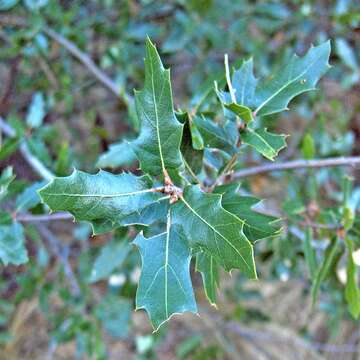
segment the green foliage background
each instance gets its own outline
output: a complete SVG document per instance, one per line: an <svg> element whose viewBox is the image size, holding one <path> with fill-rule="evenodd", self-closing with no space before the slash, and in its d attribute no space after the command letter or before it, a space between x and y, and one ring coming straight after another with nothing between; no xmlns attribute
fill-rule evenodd
<svg viewBox="0 0 360 360"><path fill-rule="evenodd" d="M120 228L109 234L92 237L89 224L64 221L46 223L12 222L11 217L47 214L36 193L46 182L26 163L19 150L25 142L30 152L58 176L70 176L74 167L94 174L98 168L112 168L116 174L124 169L139 174L132 151L123 140L133 140L140 133L140 123L134 108L133 89L143 89L145 40L148 35L156 45L166 67L170 67L175 108L209 115L222 110L213 85L216 80L221 90L225 88L223 53L228 53L231 66L238 67L252 56L256 78L271 76L295 52L303 56L310 46L332 40L331 68L314 91L298 97L290 105L291 111L260 118L259 126L272 132L290 134L286 140L288 147L279 153L278 162L302 158L307 159L359 155L360 7L353 1L200 1L95 1L0 0L0 116L17 132L13 139L2 134L0 153L0 259L0 329L1 355L5 359L76 358L197 359L236 358L237 348L242 348L244 358L255 358L259 344L279 358L291 358L295 352L304 358L329 355L325 343L350 344L350 354L341 353L342 358L357 351L358 320L353 319L359 312L359 293L356 274L360 262L356 253L360 246L358 213L360 196L359 170L342 168L305 169L294 172L275 172L242 179L241 190L244 196L251 194L268 199L259 209L282 218L283 231L278 235L260 242L255 247L260 281L253 283L234 271L232 278L220 271L218 312L212 312L204 296L199 273L193 272L195 293L203 319L198 321L194 316L177 317L154 335L143 312L133 312L141 260L135 248L129 245L135 234ZM63 45L57 35L67 39L89 57L117 86L106 86ZM267 161L249 145L243 151L233 170L238 171ZM261 337L264 333L292 344L288 354ZM295 346L300 339L312 344L311 351L305 354ZM212 169L221 168L223 159L213 156L208 159ZM285 338L276 326L289 328L293 338ZM242 344L248 337L255 352L249 354ZM293 320L292 312L300 312L304 315ZM311 295L319 299L312 310ZM343 178L348 173L354 177L352 181ZM28 258L29 262L18 267L7 263L22 264ZM193 122L199 126L203 125L201 118ZM217 175L209 169L210 179ZM199 261L197 268L207 265Z"/></svg>

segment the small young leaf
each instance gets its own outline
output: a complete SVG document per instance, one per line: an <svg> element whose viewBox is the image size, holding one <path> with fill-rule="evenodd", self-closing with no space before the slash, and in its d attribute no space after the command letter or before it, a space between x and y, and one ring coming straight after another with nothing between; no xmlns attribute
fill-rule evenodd
<svg viewBox="0 0 360 360"><path fill-rule="evenodd" d="M97 174L93 175L75 170L71 176L60 178L56 178L43 188L39 190L40 198L54 211L69 211L79 221L83 220L93 222L94 232L96 231L96 224L105 220L116 228L121 220L136 211L140 211L144 208L160 199L163 195L155 192L151 189L152 183L150 179L146 176L138 177L131 174L124 173L116 175L100 170Z"/></svg>
<svg viewBox="0 0 360 360"><path fill-rule="evenodd" d="M304 249L305 260L306 262L309 274L309 278L313 281L315 278L317 267L316 255L313 247L311 243L313 238L313 233L311 228L307 227L305 234Z"/></svg>
<svg viewBox="0 0 360 360"><path fill-rule="evenodd" d="M136 296L136 307L145 309L148 313L155 330L156 330L174 314L178 313L182 313L187 311L197 313L197 309L189 270L191 255L186 239L180 227L172 223L171 212L169 211L167 217L167 226L165 232L147 239L140 233L133 242L139 248L142 259L142 270L139 284Z"/></svg>
<svg viewBox="0 0 360 360"><path fill-rule="evenodd" d="M152 175L158 175L169 169L177 169L183 167L182 159L180 151L180 147L182 134L182 126L176 118L173 108L173 104L169 70L165 70L155 47L148 38L146 44L145 75L145 84L143 90L135 93L135 104L137 113L141 123L141 131L139 137L131 143L138 159L140 162L140 166L143 171Z"/></svg>
<svg viewBox="0 0 360 360"><path fill-rule="evenodd" d="M244 222L224 209L221 204L221 195L202 192L198 186L189 186L185 188L184 195L174 206L174 222L182 226L192 248L196 250L202 250L213 257L228 271L234 268L240 269L246 275L250 278L257 278L254 260L253 247L243 232Z"/></svg>
<svg viewBox="0 0 360 360"><path fill-rule="evenodd" d="M209 255L204 252L199 252L196 257L196 271L200 272L202 276L204 289L206 296L210 303L212 305L216 306L216 293L219 283L219 266L213 256Z"/></svg>
<svg viewBox="0 0 360 360"><path fill-rule="evenodd" d="M8 193L8 188L11 183L15 178L16 177L13 173L13 168L9 166L2 171L0 178L0 202L5 198Z"/></svg>
<svg viewBox="0 0 360 360"><path fill-rule="evenodd" d="M328 247L325 252L323 261L321 265L316 274L312 287L311 291L312 295L312 302L313 306L314 306L317 300L319 290L321 283L325 280L332 265L334 261L336 253L338 248L339 240L337 237Z"/></svg>
<svg viewBox="0 0 360 360"><path fill-rule="evenodd" d="M10 225L0 225L0 259L5 266L9 264L18 265L28 262L28 258L27 251L24 244L25 240L23 232L23 228L21 224L15 222Z"/></svg>
<svg viewBox="0 0 360 360"><path fill-rule="evenodd" d="M313 138L310 133L307 133L304 137L301 148L304 158L304 159L309 160L315 157L315 146Z"/></svg>
<svg viewBox="0 0 360 360"><path fill-rule="evenodd" d="M356 265L353 258L353 245L352 241L346 237L345 242L347 246L348 253L347 266L347 279L345 289L345 297L348 304L349 311L356 320L360 314L360 291L358 283L358 277Z"/></svg>
<svg viewBox="0 0 360 360"><path fill-rule="evenodd" d="M231 111L246 123L250 123L253 119L253 115L250 107L254 105L254 99L255 91L257 84L257 80L253 74L253 63L252 58L248 60L243 62L242 66L237 70L233 74L231 82L235 92L236 103L232 100L229 92L219 91L217 93L219 98L227 109Z"/></svg>
<svg viewBox="0 0 360 360"><path fill-rule="evenodd" d="M278 154L280 150L287 146L285 140L288 135L281 135L275 134L268 132L266 128L254 130L248 128L241 132L240 136L243 143L247 144L253 147L265 157L273 161Z"/></svg>
<svg viewBox="0 0 360 360"><path fill-rule="evenodd" d="M32 101L28 110L26 121L27 125L32 128L36 128L40 127L42 123L45 116L45 103L43 95L41 92L37 92L32 96Z"/></svg>

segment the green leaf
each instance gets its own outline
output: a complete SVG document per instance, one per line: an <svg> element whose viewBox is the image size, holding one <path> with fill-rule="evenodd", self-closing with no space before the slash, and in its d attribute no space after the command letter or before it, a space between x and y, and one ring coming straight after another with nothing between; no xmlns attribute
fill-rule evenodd
<svg viewBox="0 0 360 360"><path fill-rule="evenodd" d="M16 5L19 1L20 0L0 0L0 11L5 11L10 9Z"/></svg>
<svg viewBox="0 0 360 360"><path fill-rule="evenodd" d="M348 304L348 309L352 316L356 319L360 316L360 291L358 283L358 277L356 265L353 258L353 242L349 238L345 238L345 242L347 247L348 252L347 267L347 279L345 289L345 297Z"/></svg>
<svg viewBox="0 0 360 360"><path fill-rule="evenodd" d="M249 123L253 120L253 117L251 109L245 106L237 104L238 103L232 103L226 104L225 102L224 106L228 109L230 110L242 120L246 123L248 124Z"/></svg>
<svg viewBox="0 0 360 360"><path fill-rule="evenodd" d="M182 139L181 148L181 152L184 158L184 162L186 170L192 174L197 174L201 171L203 163L203 150L198 150L195 148L199 147L199 139L203 140L202 139L200 134L194 135L196 134L192 132L191 127L196 128L196 125L187 117L184 123L183 135ZM197 142L195 146L194 141ZM203 142L202 147L203 149Z"/></svg>
<svg viewBox="0 0 360 360"><path fill-rule="evenodd" d="M219 186L214 189L214 193L223 194L221 202L224 209L238 217L244 224L243 230L246 237L252 242L279 234L281 230L275 223L279 220L278 218L257 212L253 210L253 207L261 202L258 198L250 196L242 196L237 193L239 185L235 184L229 185Z"/></svg>
<svg viewBox="0 0 360 360"><path fill-rule="evenodd" d="M218 96L226 108L231 111L246 123L250 123L253 119L252 109L250 108L253 104L254 97L257 84L257 80L253 74L253 63L252 58L248 60L243 62L242 66L238 70L234 71L231 81L235 94L236 102L233 101L229 92L217 91Z"/></svg>
<svg viewBox="0 0 360 360"><path fill-rule="evenodd" d="M93 266L90 277L89 282L92 283L96 282L100 280L108 278L116 268L119 268L122 264L131 250L131 246L125 241L118 241L116 238L102 247L100 254L96 259Z"/></svg>
<svg viewBox="0 0 360 360"><path fill-rule="evenodd" d="M240 269L243 272L250 278L256 278L256 273L253 249L252 245L243 232L244 222L234 215L224 209L221 204L221 195L202 192L198 186L187 186L184 191L184 194L179 201L174 204L174 221L182 226L187 237L191 247L195 250L202 250L213 257L228 271L234 268Z"/></svg>
<svg viewBox="0 0 360 360"><path fill-rule="evenodd" d="M315 279L317 267L316 255L313 247L311 243L313 239L313 233L312 228L308 227L307 226L305 234L304 249L305 260L307 265L308 270L310 279L313 281Z"/></svg>
<svg viewBox="0 0 360 360"><path fill-rule="evenodd" d="M60 178L56 178L43 188L39 192L41 199L49 206L52 211L68 211L73 214L76 220L81 221L88 221L92 223L94 232L96 234L96 223L106 221L111 223L115 229L123 218L137 211L140 211L147 206L157 201L164 196L153 191L151 179L146 176L138 177L134 175L126 173L115 175L101 170L94 175L75 170L71 176Z"/></svg>
<svg viewBox="0 0 360 360"><path fill-rule="evenodd" d="M286 140L287 135L281 135L275 134L268 132L266 128L254 130L247 127L240 135L242 142L251 146L254 148L265 157L273 161L278 154L280 150L286 147Z"/></svg>
<svg viewBox="0 0 360 360"><path fill-rule="evenodd" d="M208 119L203 116L196 116L193 118L193 122L197 128L203 140L204 146L208 148L214 148L222 150L232 155L236 153L235 144L232 143L225 130L218 124Z"/></svg>
<svg viewBox="0 0 360 360"><path fill-rule="evenodd" d="M321 265L316 274L312 287L311 291L312 297L312 305L314 306L317 300L319 290L321 283L325 280L334 261L336 253L338 248L339 240L337 237L335 240L331 242L331 243L326 250L323 261Z"/></svg>
<svg viewBox="0 0 360 360"><path fill-rule="evenodd" d="M27 188L17 197L15 205L16 211L25 211L34 207L40 203L40 199L39 195L37 191L45 185L47 183L44 181L40 182L36 182Z"/></svg>
<svg viewBox="0 0 360 360"><path fill-rule="evenodd" d="M180 226L172 224L172 215L170 210L167 216L167 224L165 232L147 239L140 233L133 242L139 249L142 260L142 270L136 297L136 305L137 309L143 308L147 311L153 325L156 330L173 315L177 313L182 313L187 311L197 313L197 309L191 281L189 268L191 257L190 249Z"/></svg>
<svg viewBox="0 0 360 360"><path fill-rule="evenodd" d="M314 140L310 133L307 133L304 137L301 148L304 158L304 159L309 160L315 157L315 147Z"/></svg>
<svg viewBox="0 0 360 360"><path fill-rule="evenodd" d="M295 54L284 66L280 66L279 71L275 74L266 82L257 87L255 96L256 108L254 114L261 116L268 115L287 110L289 102L296 96L302 93L310 90L314 90L317 83L320 78L330 67L328 62L330 54L330 40L318 46L311 47L304 57L299 57Z"/></svg>
<svg viewBox="0 0 360 360"><path fill-rule="evenodd" d="M146 44L145 75L145 82L144 89L139 92L135 92L135 104L138 116L141 122L141 131L139 137L131 143L138 159L140 162L140 166L143 171L152 175L159 175L169 169L177 169L183 166L180 148L182 133L182 126L176 118L173 108L173 104L169 70L165 70L155 47L148 38Z"/></svg>
<svg viewBox="0 0 360 360"><path fill-rule="evenodd" d="M40 127L42 123L46 113L45 112L45 103L43 95L41 92L37 92L32 96L32 101L28 110L27 116L26 117L26 121L27 125L31 128L36 128Z"/></svg>
<svg viewBox="0 0 360 360"><path fill-rule="evenodd" d="M129 326L131 318L132 305L130 299L123 298L113 295L107 295L98 305L95 310L95 313L97 317L101 322L104 328L107 332L110 335L117 338L123 338L127 336L129 332Z"/></svg>
<svg viewBox="0 0 360 360"><path fill-rule="evenodd" d="M135 154L131 147L127 141L124 141L119 143L110 145L109 150L101 155L100 156L96 164L96 168L115 168L119 167L128 166L134 163L137 159Z"/></svg>
<svg viewBox="0 0 360 360"><path fill-rule="evenodd" d="M10 225L0 225L0 258L5 266L9 264L18 265L28 262L28 258L27 251L24 244L25 240L22 225L16 222L15 222Z"/></svg>
<svg viewBox="0 0 360 360"><path fill-rule="evenodd" d="M219 285L219 266L217 262L213 256L209 255L204 252L199 252L196 257L196 271L200 272L202 276L205 293L211 305L216 306L216 295L217 289Z"/></svg>
<svg viewBox="0 0 360 360"><path fill-rule="evenodd" d="M0 178L0 202L5 198L8 193L8 188L11 183L15 178L16 177L13 173L13 168L9 166L2 171Z"/></svg>

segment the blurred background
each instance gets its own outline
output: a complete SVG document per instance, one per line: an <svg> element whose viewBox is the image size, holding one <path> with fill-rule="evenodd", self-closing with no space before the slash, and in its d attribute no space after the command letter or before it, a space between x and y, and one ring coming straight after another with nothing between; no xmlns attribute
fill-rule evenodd
<svg viewBox="0 0 360 360"><path fill-rule="evenodd" d="M360 4L356 1L243 1L213 0L144 1L100 0L83 1L27 0L0 0L0 116L17 131L18 137L1 136L0 171L11 165L16 176L11 188L14 199L30 187L34 190L44 184L20 153L21 139L25 138L31 152L60 177L69 175L74 167L94 173L98 167L110 168L117 173L123 170L137 171L137 165L123 148L109 147L113 143L136 137L139 127L132 100L133 90L142 88L144 76L144 42L147 35L155 42L166 67L170 67L175 108L185 110L201 107L203 111L217 103L213 82L224 78L224 54L228 53L231 64L236 67L245 59L253 57L256 77L270 77L279 63L294 53L303 55L311 45L332 39L331 68L318 85L318 90L298 97L291 105L291 111L261 119L263 126L280 133L291 134L287 139L288 147L279 154L278 162L302 158L360 155ZM323 282L317 306L312 310L308 271L304 258L303 238L310 236L320 260L334 231L326 227L316 227L310 231L302 222L308 213L321 223L329 223L341 204L341 183L343 174L351 173L355 180L351 200L356 205L360 198L360 171L354 169L326 168L291 172L277 172L246 178L242 181L242 189L266 200L262 206L283 218L282 234L256 244L256 259L259 271L259 281L247 281L239 273L221 274L218 309L211 307L204 296L200 274L193 272L192 276L201 316L176 316L154 334L144 311L134 312L135 293L140 271L140 261L137 251L129 244L135 233L120 229L110 234L92 237L89 224L60 220L39 228L30 223L24 224L29 263L21 266L0 266L0 359L160 359L360 359L360 323L350 317L344 298L344 254L340 254L327 280ZM266 162L250 148L241 155L240 169ZM25 208L35 215L43 212L42 205L35 201ZM356 219L352 236L358 249L360 225ZM353 260L360 266L360 253Z"/></svg>

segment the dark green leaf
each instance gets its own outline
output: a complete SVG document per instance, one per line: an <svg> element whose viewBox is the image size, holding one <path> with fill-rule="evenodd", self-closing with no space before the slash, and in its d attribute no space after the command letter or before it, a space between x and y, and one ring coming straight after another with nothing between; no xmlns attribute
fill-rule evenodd
<svg viewBox="0 0 360 360"><path fill-rule="evenodd" d="M217 262L214 257L203 252L199 252L196 257L196 271L200 272L202 276L204 289L208 300L209 300L210 304L216 306L216 294L219 284L219 266Z"/></svg>
<svg viewBox="0 0 360 360"><path fill-rule="evenodd" d="M197 250L202 250L213 257L228 271L234 268L240 269L243 272L250 278L256 278L256 273L254 259L253 249L252 245L243 232L244 222L234 215L224 209L221 204L221 195L202 192L198 186L187 186L184 191L184 195L174 206L174 218L175 222L182 226L189 241L191 247Z"/></svg>
<svg viewBox="0 0 360 360"><path fill-rule="evenodd" d="M247 238L252 242L268 237L273 236L279 233L281 229L274 223L279 220L275 217L263 214L252 209L254 206L260 203L260 200L251 196L242 196L237 193L238 187L237 183L229 186L220 186L214 189L215 193L223 194L221 202L225 210L237 216L240 220L244 222L244 226L243 231Z"/></svg>
<svg viewBox="0 0 360 360"><path fill-rule="evenodd" d="M262 129L253 130L253 129L248 128L242 131L240 135L242 142L251 146L254 148L265 157L273 161L278 154L280 150L287 146L285 140L288 135L281 135L275 134L268 132L266 128Z"/></svg>
<svg viewBox="0 0 360 360"><path fill-rule="evenodd" d="M145 84L143 90L135 93L135 101L137 113L141 123L141 131L139 137L131 143L138 159L140 162L140 166L143 171L152 175L159 175L169 169L177 169L183 166L180 148L182 133L182 126L177 120L173 108L173 104L169 70L165 70L155 47L148 38L146 44L145 75Z"/></svg>
<svg viewBox="0 0 360 360"><path fill-rule="evenodd" d="M136 307L145 309L148 313L155 330L156 330L174 314L189 311L197 314L197 309L191 281L189 268L191 256L187 241L181 229L178 225L173 225L171 211L169 211L167 217L167 226L165 232L147 239L141 233L136 237L134 244L139 248L142 259L142 271L136 297Z"/></svg>
<svg viewBox="0 0 360 360"><path fill-rule="evenodd" d="M163 196L153 191L151 181L147 176L139 177L126 173L116 175L100 170L98 174L93 175L75 170L71 176L60 178L56 178L38 192L43 200L49 207L53 211L70 211L78 221L84 220L94 223L106 221L111 223L114 227L118 227L121 220L136 211L140 211L149 205L159 200ZM93 223L95 232L96 228Z"/></svg>

